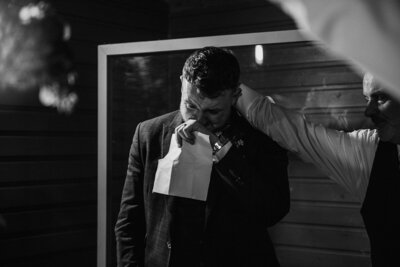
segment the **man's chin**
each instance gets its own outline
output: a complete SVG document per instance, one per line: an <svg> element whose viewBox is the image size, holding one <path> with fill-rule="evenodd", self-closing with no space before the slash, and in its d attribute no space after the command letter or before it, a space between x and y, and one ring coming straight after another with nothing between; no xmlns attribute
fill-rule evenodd
<svg viewBox="0 0 400 267"><path fill-rule="evenodd" d="M212 132L215 133L221 132L224 128L223 126L218 126L220 127L209 127L212 129L208 129Z"/></svg>

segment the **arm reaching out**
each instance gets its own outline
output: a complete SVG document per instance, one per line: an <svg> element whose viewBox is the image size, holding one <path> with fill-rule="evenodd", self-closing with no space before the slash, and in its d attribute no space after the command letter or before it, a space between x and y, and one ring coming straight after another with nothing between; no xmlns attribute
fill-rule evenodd
<svg viewBox="0 0 400 267"><path fill-rule="evenodd" d="M369 180L369 177L378 141L377 135L375 130L359 130L351 132L345 132L327 128L321 125L316 125L306 120L303 114L287 109L275 103L270 97L264 96L256 92L245 85L241 85L242 93L236 105L241 114L255 127L269 136L283 147L299 156L302 160L312 163L320 169L333 180L344 187L361 201L364 199Z"/></svg>

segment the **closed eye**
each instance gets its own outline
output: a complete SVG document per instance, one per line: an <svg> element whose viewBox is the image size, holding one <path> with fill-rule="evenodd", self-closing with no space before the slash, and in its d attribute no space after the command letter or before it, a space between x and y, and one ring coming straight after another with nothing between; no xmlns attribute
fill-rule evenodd
<svg viewBox="0 0 400 267"><path fill-rule="evenodd" d="M211 115L215 115L219 113L221 111L219 110L210 110L208 111Z"/></svg>
<svg viewBox="0 0 400 267"><path fill-rule="evenodd" d="M389 98L386 94L382 93L378 93L380 94L374 94L368 97L365 97L366 102L369 103L372 101L374 101L378 104L382 104L386 102L386 101L390 99Z"/></svg>
<svg viewBox="0 0 400 267"><path fill-rule="evenodd" d="M377 96L377 100L379 104L383 104L384 103L388 100L388 96L384 94L381 94Z"/></svg>
<svg viewBox="0 0 400 267"><path fill-rule="evenodd" d="M190 103L185 103L185 107L188 109L196 109L196 106Z"/></svg>

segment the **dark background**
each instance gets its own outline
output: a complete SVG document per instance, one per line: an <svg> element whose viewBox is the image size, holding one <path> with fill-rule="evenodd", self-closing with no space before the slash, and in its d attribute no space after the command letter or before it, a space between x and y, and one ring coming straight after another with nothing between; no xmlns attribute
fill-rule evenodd
<svg viewBox="0 0 400 267"><path fill-rule="evenodd" d="M74 53L79 75L76 88L80 98L77 108L71 116L59 114L56 110L44 107L39 103L36 92L0 91L0 212L6 224L0 231L0 266L14 267L19 266L96 266L97 188L97 46L103 44L175 38L295 29L294 23L275 7L262 0L146 0L101 0L69 1L53 0L53 4L72 27L71 45ZM337 186L311 165L302 162L291 155L290 174L292 205L290 214L271 231L282 265L287 267L316 266L370 266L368 241L361 218L358 213L359 203L344 190ZM313 121L334 127L348 130L367 125L363 117L364 100L361 94L361 79L347 65L328 54L319 46L305 42L269 46L267 61L272 63L257 74L247 73L250 85L261 92L274 95L282 104L303 112ZM128 146L123 145L119 154L121 174L125 171ZM114 195L117 201L123 175L117 175ZM160 111L171 109L180 100L173 97ZM134 108L143 110L148 103L137 101ZM124 140L130 141L129 131ZM121 118L129 124L129 117ZM150 115L141 115L132 120Z"/></svg>

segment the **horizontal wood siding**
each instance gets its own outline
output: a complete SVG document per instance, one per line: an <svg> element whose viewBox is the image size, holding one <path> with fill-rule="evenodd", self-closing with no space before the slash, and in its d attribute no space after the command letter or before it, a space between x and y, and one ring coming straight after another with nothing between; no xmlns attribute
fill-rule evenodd
<svg viewBox="0 0 400 267"><path fill-rule="evenodd" d="M136 3L121 0L105 1L68 1L54 0L53 3L61 15L72 26L72 38L70 45L73 52L78 73L78 79L75 89L79 96L79 102L76 110L70 115L60 114L55 110L43 107L38 100L38 92L34 90L28 92L0 90L0 267L33 266L96 266L97 230L97 46L101 44L166 38L168 27L168 8L162 1L152 1ZM110 255L114 256L115 250Z"/></svg>
<svg viewBox="0 0 400 267"><path fill-rule="evenodd" d="M171 7L170 20L170 38L190 37L214 35L242 33L272 31L292 29L295 27L293 21L275 6L270 4L266 1L260 0L254 1L215 1L208 0L204 1L194 1L195 3L186 3L182 2L181 6L176 5Z"/></svg>

